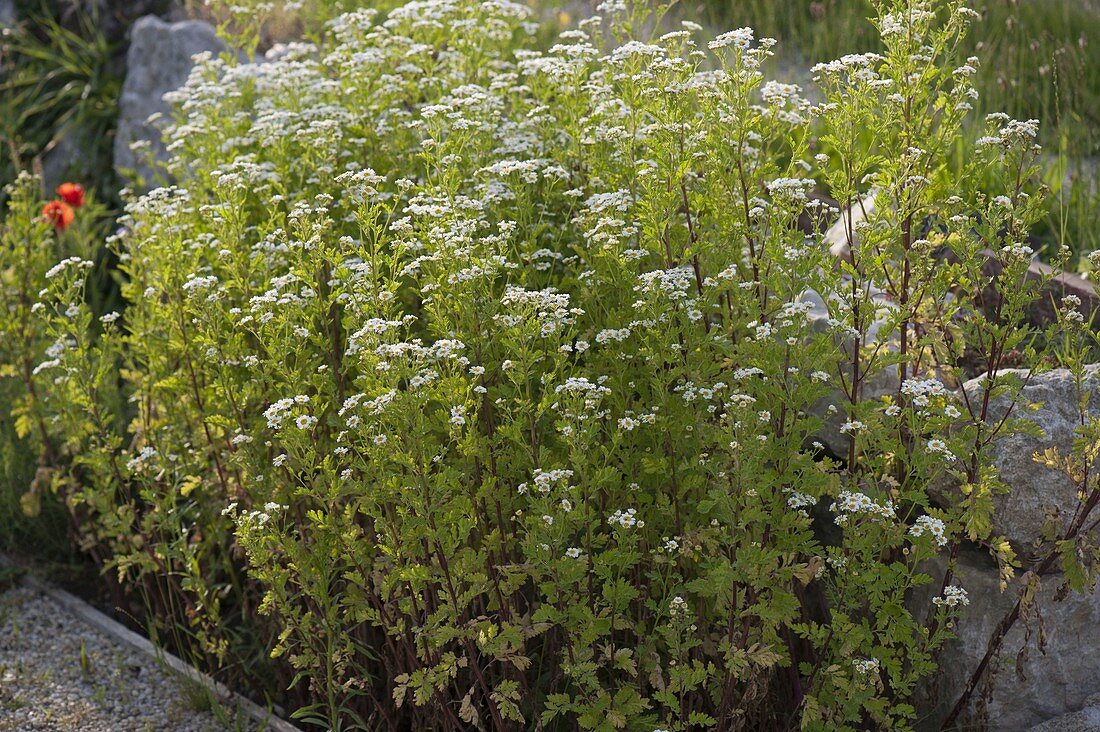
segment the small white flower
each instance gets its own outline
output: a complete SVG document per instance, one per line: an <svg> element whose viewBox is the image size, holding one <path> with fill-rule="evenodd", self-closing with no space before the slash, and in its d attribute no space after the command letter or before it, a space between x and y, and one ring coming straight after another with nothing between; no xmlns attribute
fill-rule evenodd
<svg viewBox="0 0 1100 732"><path fill-rule="evenodd" d="M806 508L814 506L818 501L811 496L800 492L793 492L788 496L787 505L792 509L801 511L803 515L807 515Z"/></svg>
<svg viewBox="0 0 1100 732"><path fill-rule="evenodd" d="M867 659L858 659L852 662L854 669L860 674L864 676L869 676L878 672L880 667L878 659L871 658Z"/></svg>
<svg viewBox="0 0 1100 732"><path fill-rule="evenodd" d="M944 595L933 598L932 603L938 606L949 607L956 607L969 605L969 600L966 591L962 588L954 585L950 585L944 588Z"/></svg>
<svg viewBox="0 0 1100 732"><path fill-rule="evenodd" d="M948 542L948 538L946 534L946 525L942 520L928 515L923 515L918 517L909 530L909 535L913 537L920 537L926 534L926 533L932 537L938 547L943 548Z"/></svg>
<svg viewBox="0 0 1100 732"><path fill-rule="evenodd" d="M937 438L933 438L926 443L926 447L929 452L939 454L948 457L954 457L944 440Z"/></svg>
<svg viewBox="0 0 1100 732"><path fill-rule="evenodd" d="M629 508L625 510L619 510L610 515L607 520L608 524L614 526L616 525L622 528L631 528L635 526L644 526L644 523L638 521L636 517L637 510L633 508Z"/></svg>
<svg viewBox="0 0 1100 732"><path fill-rule="evenodd" d="M865 515L875 519L893 519L896 515L893 501L887 500L882 504L877 503L868 496L862 493L845 490L837 494L837 500L830 505L830 511L838 514L834 520L837 525L842 526L846 525L850 516L855 515Z"/></svg>

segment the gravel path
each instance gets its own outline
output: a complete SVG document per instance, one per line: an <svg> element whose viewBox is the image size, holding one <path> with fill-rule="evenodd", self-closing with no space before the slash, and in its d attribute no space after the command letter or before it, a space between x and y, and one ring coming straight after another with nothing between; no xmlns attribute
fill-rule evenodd
<svg viewBox="0 0 1100 732"><path fill-rule="evenodd" d="M233 729L219 723L211 712L197 710L203 697L189 692L177 678L168 674L153 660L101 633L35 590L18 587L0 595L0 732L212 732Z"/></svg>

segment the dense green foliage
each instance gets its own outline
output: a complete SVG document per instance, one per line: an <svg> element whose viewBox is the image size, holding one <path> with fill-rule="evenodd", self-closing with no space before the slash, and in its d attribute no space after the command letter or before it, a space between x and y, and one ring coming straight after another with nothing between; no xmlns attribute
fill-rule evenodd
<svg viewBox="0 0 1100 732"><path fill-rule="evenodd" d="M964 40L976 14L954 0L876 0L879 49L815 66L819 102L762 75L774 43L744 28L709 39L691 22L650 39L651 8L614 1L546 47L531 10L504 0L434 0L337 16L315 44L289 44L261 64L206 58L177 96L181 118L168 134L176 185L133 199L110 246L121 262L125 313L100 313L87 303L89 253L42 223L33 181L15 188L4 230L4 305L29 336L2 340L4 363L24 364L20 430L41 447L84 547L147 606L157 634L213 671L276 693L290 684L298 716L332 728L522 729L910 728L918 716L913 695L931 673L967 593L924 562L979 540L1008 568L1013 552L989 527L993 495L1006 489L990 462L991 441L1021 425L988 415L989 399L1017 394L1021 379L998 370L1014 352L1038 366L1025 314L1044 282L1024 276L1033 254L1026 237L1044 205L1028 186L1039 173L1038 124L998 115L972 120L978 59L966 58ZM847 255L836 259L798 219L836 217L808 195L818 189L849 206L874 190L880 205L847 235ZM979 400L953 396L976 362L986 377ZM935 582L934 602L915 607L910 590ZM933 486L960 485L958 501L934 502ZM993 308L977 309L991 284L1001 292ZM841 434L827 451L822 430Z"/></svg>

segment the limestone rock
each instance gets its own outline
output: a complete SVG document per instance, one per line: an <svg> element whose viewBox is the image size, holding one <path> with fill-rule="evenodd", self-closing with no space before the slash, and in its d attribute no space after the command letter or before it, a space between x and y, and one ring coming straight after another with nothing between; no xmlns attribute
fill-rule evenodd
<svg viewBox="0 0 1100 732"><path fill-rule="evenodd" d="M1083 707L1079 710L1047 721L1031 728L1028 732L1100 732L1100 694L1095 694L1087 698Z"/></svg>
<svg viewBox="0 0 1100 732"><path fill-rule="evenodd" d="M164 94L176 90L185 83L194 64L193 55L204 52L220 53L225 47L212 26L201 21L165 22L154 16L145 16L133 25L131 43L127 58L127 72L119 102L119 122L114 147L114 168L126 180L134 180L132 173L147 187L156 183L156 170L147 161L149 154L156 161L164 161L167 155L158 127L148 119L154 115L171 116L171 106L163 98ZM131 151L132 142L149 140L149 151Z"/></svg>
<svg viewBox="0 0 1100 732"><path fill-rule="evenodd" d="M1046 636L1045 654L1036 647L1039 620L1033 609L1029 614L1030 640L1024 620L1020 619L1006 636L999 658L987 668L988 689L980 685L962 728L1020 732L1044 723L1041 731L1091 729L1095 727L1061 727L1054 719L1086 707L1100 690L1100 654L1096 653L1095 629L1100 621L1100 595L1070 593L1062 602L1054 599L1062 580L1059 575L1046 575L1038 593L1038 606ZM1018 575L1004 593L1000 592L997 568L989 556L977 550L963 551L952 584L965 588L969 598L955 629L956 639L948 643L940 660L940 674L916 701L921 730L937 730L985 652L994 627L1017 600L1021 579ZM939 592L944 566L940 559L938 566L926 570L935 581L913 592L911 606L920 620L931 606L932 597ZM1019 658L1023 679L1016 674L1018 655L1026 645L1027 653ZM983 709L977 709L983 691L989 692ZM1099 707L1081 716L1100 715Z"/></svg>
<svg viewBox="0 0 1100 732"><path fill-rule="evenodd" d="M875 211L877 192L873 191L851 207L843 212L837 220L826 232L824 236L824 243L835 258L851 261L851 250L848 235L848 229L865 220ZM858 238L853 231L852 238L858 242Z"/></svg>
<svg viewBox="0 0 1100 732"><path fill-rule="evenodd" d="M1026 558L1034 552L1034 546L1040 538L1045 516L1050 512L1057 513L1063 523L1068 521L1077 503L1076 487L1065 474L1035 462L1033 455L1054 446L1063 454L1071 453L1076 428L1079 423L1077 390L1070 372L1064 369L1056 369L1033 377L1024 388L1011 416L1029 421L1041 428L1045 436L1040 438L1022 433L1006 434L993 443L994 463L1002 481L1011 488L1012 492L994 497L995 508L993 523L995 533L1006 536ZM1089 410L1100 410L1100 364L1088 367L1083 389L1090 394ZM1010 405L1009 397L1004 395L994 399L990 405L989 420L994 421L1003 418ZM962 388L974 399L980 398L985 381L984 376L966 382ZM1002 371L1026 379L1028 371L1013 369ZM1028 404L1039 404L1038 410L1029 409Z"/></svg>

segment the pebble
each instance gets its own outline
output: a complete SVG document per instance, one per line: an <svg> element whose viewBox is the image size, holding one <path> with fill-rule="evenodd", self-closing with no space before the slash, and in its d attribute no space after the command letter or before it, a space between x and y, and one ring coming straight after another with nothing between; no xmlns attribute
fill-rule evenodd
<svg viewBox="0 0 1100 732"><path fill-rule="evenodd" d="M28 588L14 588L0 595L0 732L220 732L241 727L225 726L209 709L207 698L198 688L191 690L152 659L109 637L70 614L45 595Z"/></svg>

